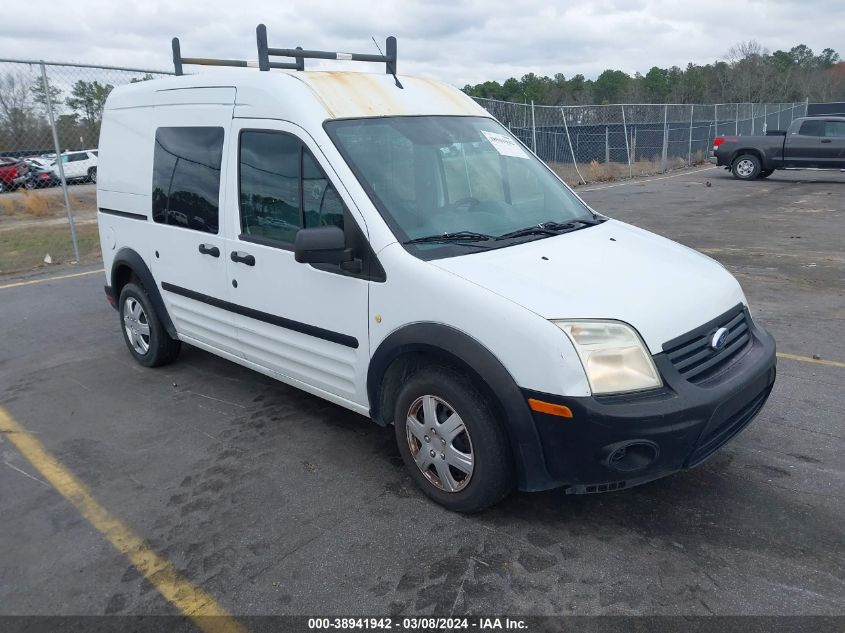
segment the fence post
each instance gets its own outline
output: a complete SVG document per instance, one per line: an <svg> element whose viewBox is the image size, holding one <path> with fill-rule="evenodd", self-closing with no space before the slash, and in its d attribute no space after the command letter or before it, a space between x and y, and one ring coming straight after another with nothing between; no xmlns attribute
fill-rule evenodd
<svg viewBox="0 0 845 633"><path fill-rule="evenodd" d="M667 170L668 150L668 104L664 104L664 116L663 139L662 147L661 168L661 172L665 172Z"/></svg>
<svg viewBox="0 0 845 633"><path fill-rule="evenodd" d="M719 136L718 135L718 104L714 104L714 139Z"/></svg>
<svg viewBox="0 0 845 633"><path fill-rule="evenodd" d="M566 135L571 155L573 160L573 164L581 184L585 184L586 182L580 172L578 167L577 158L574 153L569 132L564 109L562 107L560 110L563 120Z"/></svg>
<svg viewBox="0 0 845 633"><path fill-rule="evenodd" d="M535 154L537 153L536 140L535 112L534 101L532 98L531 105L532 129L532 148Z"/></svg>
<svg viewBox="0 0 845 633"><path fill-rule="evenodd" d="M694 109L695 105L691 103L691 110L689 131L688 146L688 166L691 166L691 153L692 141L693 129Z"/></svg>
<svg viewBox="0 0 845 633"><path fill-rule="evenodd" d="M610 160L609 136L609 126L606 125L605 136L605 164L609 164Z"/></svg>
<svg viewBox="0 0 845 633"><path fill-rule="evenodd" d="M632 177L632 170L630 149L628 140L626 119L625 116L624 105L621 105L623 125L623 131L625 138L625 144L628 163L629 169L629 178Z"/></svg>
<svg viewBox="0 0 845 633"><path fill-rule="evenodd" d="M56 154L56 164L58 168L65 204L68 222L70 227L72 243L76 262L80 262L80 256L75 224L70 204L66 181L64 173L58 134L55 122L45 64L41 61L40 66L42 81L45 94L45 103L53 138L54 146Z"/></svg>
<svg viewBox="0 0 845 633"><path fill-rule="evenodd" d="M764 105L764 113L763 130L763 134L764 136L767 132L767 127L768 119L767 121L768 113L768 105L766 102Z"/></svg>
<svg viewBox="0 0 845 633"><path fill-rule="evenodd" d="M783 103L779 104L778 105L778 118L777 129L780 130L781 128L781 113L783 108L782 107Z"/></svg>
<svg viewBox="0 0 845 633"><path fill-rule="evenodd" d="M739 103L735 103L735 113L736 111L735 120L735 136L738 136L738 132L739 110Z"/></svg>

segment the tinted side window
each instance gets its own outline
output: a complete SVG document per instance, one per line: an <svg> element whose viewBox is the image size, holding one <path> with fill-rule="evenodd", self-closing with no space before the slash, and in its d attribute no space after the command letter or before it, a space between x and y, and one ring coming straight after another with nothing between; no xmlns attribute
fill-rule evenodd
<svg viewBox="0 0 845 633"><path fill-rule="evenodd" d="M239 178L241 226L242 234L292 244L300 228L333 225L343 228L344 205L340 197L311 154L296 137L284 133L269 131L243 131L240 138Z"/></svg>
<svg viewBox="0 0 845 633"><path fill-rule="evenodd" d="M220 177L224 132L222 127L173 127L157 129L156 133L153 172L152 210L154 222L176 225L216 234L219 226L219 203Z"/></svg>
<svg viewBox="0 0 845 633"><path fill-rule="evenodd" d="M240 193L241 227L243 234L286 242L293 242L297 231L301 228L299 175L300 171L300 142L292 136L275 132L245 131L240 135Z"/></svg>
<svg viewBox="0 0 845 633"><path fill-rule="evenodd" d="M825 136L830 137L845 137L845 122L841 121L825 121Z"/></svg>
<svg viewBox="0 0 845 633"><path fill-rule="evenodd" d="M807 136L824 136L824 121L820 120L806 120L801 125L799 132L800 135Z"/></svg>

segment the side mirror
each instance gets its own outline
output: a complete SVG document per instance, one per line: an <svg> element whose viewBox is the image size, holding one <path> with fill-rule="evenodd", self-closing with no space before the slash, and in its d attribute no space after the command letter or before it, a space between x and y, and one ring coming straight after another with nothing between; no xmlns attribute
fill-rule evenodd
<svg viewBox="0 0 845 633"><path fill-rule="evenodd" d="M300 229L296 234L294 246L295 260L300 263L317 263L340 264L351 261L353 257L350 249L346 248L344 231L336 226L319 227Z"/></svg>

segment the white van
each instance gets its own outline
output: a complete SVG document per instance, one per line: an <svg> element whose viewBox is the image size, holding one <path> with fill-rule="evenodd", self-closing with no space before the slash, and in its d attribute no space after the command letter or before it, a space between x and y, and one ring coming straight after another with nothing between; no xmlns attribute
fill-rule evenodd
<svg viewBox="0 0 845 633"><path fill-rule="evenodd" d="M753 321L740 285L720 264L688 248L595 212L499 123L458 89L427 79L389 74L290 71L225 70L137 83L115 89L106 103L99 148L98 215L109 302L117 309L128 350L140 364L152 367L174 360L183 341L304 390L395 429L399 450L414 479L430 497L453 511L478 511L500 500L515 487L531 491L564 486L573 494L625 489L701 463L745 427L762 407L775 381L775 345L771 336ZM300 50L295 63L321 52Z"/></svg>

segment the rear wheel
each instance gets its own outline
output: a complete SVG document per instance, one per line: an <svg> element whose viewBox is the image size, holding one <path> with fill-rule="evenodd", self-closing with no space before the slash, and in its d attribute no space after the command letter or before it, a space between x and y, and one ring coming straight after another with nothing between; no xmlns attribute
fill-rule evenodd
<svg viewBox="0 0 845 633"><path fill-rule="evenodd" d="M761 163L759 158L753 154L744 154L735 159L732 165L731 170L735 178L743 180L754 180L761 172Z"/></svg>
<svg viewBox="0 0 845 633"><path fill-rule="evenodd" d="M7 187L5 183L1 180L0 181L0 193L4 193L7 189Z"/></svg>
<svg viewBox="0 0 845 633"><path fill-rule="evenodd" d="M397 398L394 419L396 439L404 462L416 482L429 497L450 510L461 512L478 512L502 500L514 487L515 477L510 446L504 430L486 400L464 375L448 367L429 367L414 373L403 386Z"/></svg>
<svg viewBox="0 0 845 633"><path fill-rule="evenodd" d="M770 170L763 170L759 172L758 178L764 179L771 175L774 171L775 170L768 169Z"/></svg>
<svg viewBox="0 0 845 633"><path fill-rule="evenodd" d="M97 181L97 167L93 167L88 170L88 178L92 183L96 183Z"/></svg>
<svg viewBox="0 0 845 633"><path fill-rule="evenodd" d="M144 288L134 283L128 283L122 289L119 300L119 312L123 336L129 351L140 364L149 367L160 366L172 362L177 356L182 342L170 338L155 311Z"/></svg>

